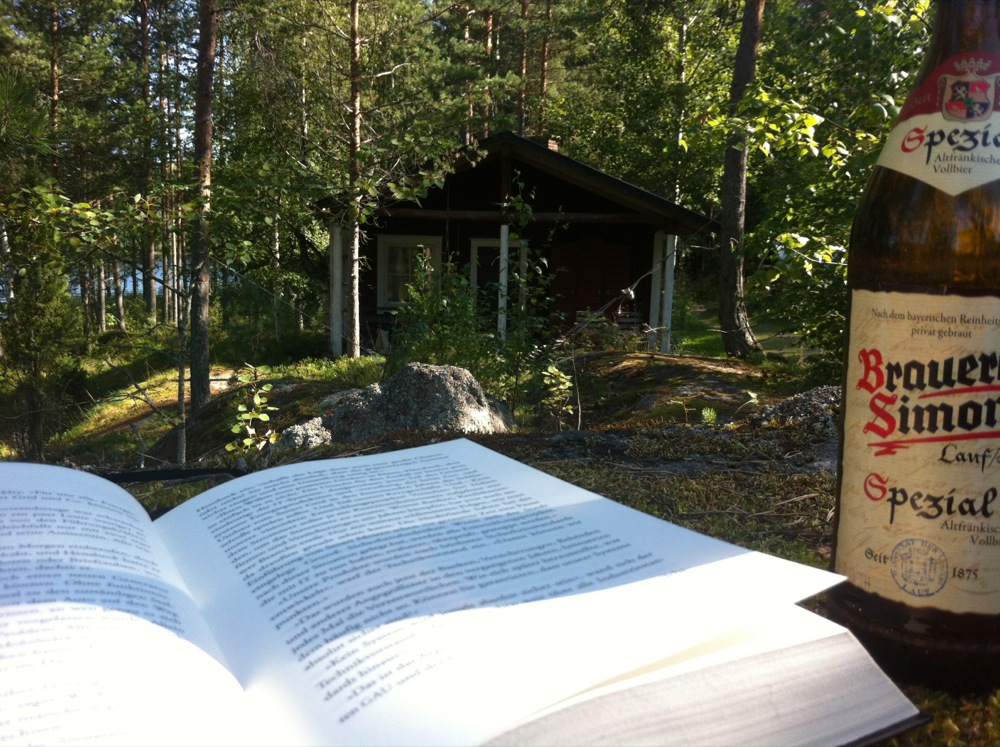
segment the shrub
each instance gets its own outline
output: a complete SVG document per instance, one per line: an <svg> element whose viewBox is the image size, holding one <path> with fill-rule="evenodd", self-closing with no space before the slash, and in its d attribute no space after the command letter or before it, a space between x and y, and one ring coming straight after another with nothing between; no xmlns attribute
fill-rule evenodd
<svg viewBox="0 0 1000 747"><path fill-rule="evenodd" d="M506 310L506 334L498 332L496 307L482 299L495 296L499 289L494 286L477 298L465 273L460 272L449 262L436 277L426 256L419 259L418 281L409 286L407 302L395 314L392 348L387 357L386 376L390 375L409 362L456 366L468 369L489 394L505 402L512 411L531 418L555 406L564 411L566 381L545 377L556 359L556 347L552 339L548 289L549 275L543 261L537 258L528 262L529 271L524 275L515 269L509 273L508 294L511 301Z"/></svg>

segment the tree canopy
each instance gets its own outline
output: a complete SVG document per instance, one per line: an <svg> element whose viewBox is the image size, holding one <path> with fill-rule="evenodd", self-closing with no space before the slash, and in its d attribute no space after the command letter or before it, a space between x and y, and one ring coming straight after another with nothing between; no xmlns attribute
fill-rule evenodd
<svg viewBox="0 0 1000 747"><path fill-rule="evenodd" d="M356 327L343 339L330 340L331 235L347 236L345 272L356 282L358 247L381 208L397 200L416 199L444 178L457 152L500 130L556 138L562 152L708 216L721 216L726 150L739 147L746 162L745 226L736 244L749 317L780 321L836 366L844 311L844 253L854 207L927 39L928 0L769 0L763 16L756 70L737 103L730 100L745 3L735 0L506 0L502 3L392 0L265 0L219 4L211 0L3 0L0 9L0 161L7 178L0 187L1 370L26 388L36 441L45 431L42 400L74 399L75 363L53 353L78 335L89 348L158 335L160 353L184 361L187 342L286 347L289 354L359 354ZM683 246L681 267L693 275L719 271L719 246ZM200 360L197 383L207 385L207 364ZM164 331L191 331L166 345ZM202 65L212 52L212 76Z"/></svg>

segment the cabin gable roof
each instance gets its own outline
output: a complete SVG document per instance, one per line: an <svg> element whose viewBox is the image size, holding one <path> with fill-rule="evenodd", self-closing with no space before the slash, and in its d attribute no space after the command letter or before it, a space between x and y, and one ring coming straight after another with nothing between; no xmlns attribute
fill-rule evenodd
<svg viewBox="0 0 1000 747"><path fill-rule="evenodd" d="M586 164L538 142L507 132L481 140L480 147L487 152L483 164L498 159L509 159L513 162L524 164L586 192L620 206L623 210L676 225L678 233L686 234L706 231L715 232L719 229L716 221L700 213L683 207L669 200Z"/></svg>
<svg viewBox="0 0 1000 747"><path fill-rule="evenodd" d="M515 181L523 182L527 193L522 196L531 210L531 219L538 222L578 224L589 223L645 225L679 235L718 231L718 223L710 218L574 159L538 142L507 132L480 140L479 149L484 155L474 162L464 161L447 177L443 188L431 190L418 206L413 203L403 203L385 210L390 218L436 218L496 222L511 222L504 204L515 188Z"/></svg>

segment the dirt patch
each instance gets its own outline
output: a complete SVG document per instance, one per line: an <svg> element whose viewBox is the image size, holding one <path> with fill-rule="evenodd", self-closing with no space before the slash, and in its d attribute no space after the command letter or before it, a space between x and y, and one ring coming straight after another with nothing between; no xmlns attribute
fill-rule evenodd
<svg viewBox="0 0 1000 747"><path fill-rule="evenodd" d="M710 419L718 423L729 422L756 407L778 401L787 395L782 382L764 370L736 360L674 356L652 353L598 352L579 356L564 364L564 369L576 376L582 412L581 425L585 430L606 424L650 420L696 423Z"/></svg>

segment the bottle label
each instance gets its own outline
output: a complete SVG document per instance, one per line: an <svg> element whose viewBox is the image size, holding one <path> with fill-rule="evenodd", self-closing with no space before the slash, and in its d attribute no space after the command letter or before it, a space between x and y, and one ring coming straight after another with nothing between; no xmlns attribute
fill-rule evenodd
<svg viewBox="0 0 1000 747"><path fill-rule="evenodd" d="M880 154L878 165L901 172L952 195L1000 179L1000 56L981 52L969 52L952 57L933 71L923 84L910 93Z"/></svg>
<svg viewBox="0 0 1000 747"><path fill-rule="evenodd" d="M853 290L850 324L850 344L844 398L843 454L836 569L861 589L913 606L931 606L953 612L1000 613L1000 298L992 296L971 297Z"/></svg>

